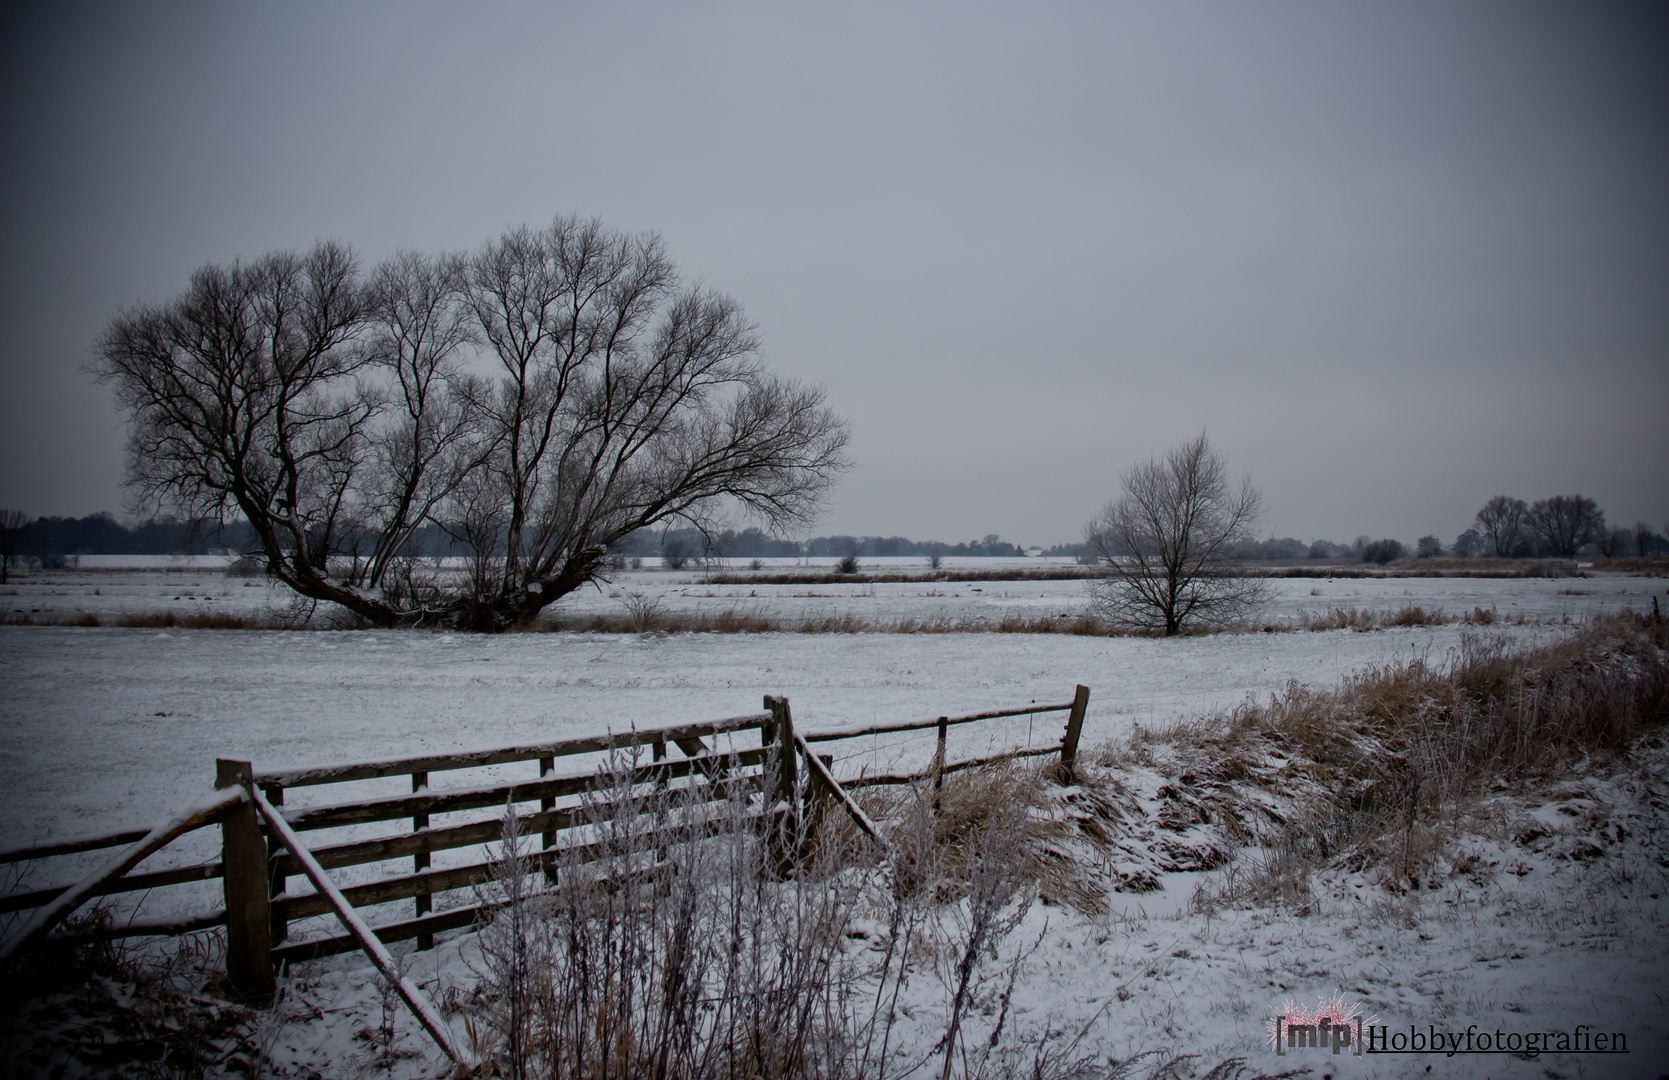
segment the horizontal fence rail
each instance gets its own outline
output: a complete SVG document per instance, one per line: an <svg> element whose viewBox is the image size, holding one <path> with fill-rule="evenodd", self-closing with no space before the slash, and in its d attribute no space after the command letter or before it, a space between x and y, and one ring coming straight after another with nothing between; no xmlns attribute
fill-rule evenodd
<svg viewBox="0 0 1669 1080"><path fill-rule="evenodd" d="M264 788L274 785L289 788L478 767L542 759L605 752L660 743L687 744L714 735L758 727L770 721L770 712L759 712L715 721L570 739L548 743L395 759L379 762L305 767L259 772L254 775L255 784Z"/></svg>
<svg viewBox="0 0 1669 1080"><path fill-rule="evenodd" d="M56 859L119 847L127 851L79 883L22 888L0 896L0 915L35 911L26 922L29 943L14 937L0 947L8 957L27 944L178 934L225 926L229 976L237 994L256 1001L271 996L278 967L367 947L366 934L381 945L416 938L419 949L432 947L436 933L474 927L495 908L479 891L494 864L478 854L503 838L505 809L514 807L520 834L534 841L530 865L554 888L561 860L587 861L603 851L584 831L619 806L607 787L679 786L681 801L692 806L739 796L763 801L731 818L770 837L785 868L794 863L786 838L800 835L808 807L838 806L869 836L886 843L849 792L869 786L921 782L1004 759L1059 754L1059 779L1071 781L1089 690L1079 685L1072 701L823 730L796 731L786 698L766 697L764 711L710 721L461 752L261 770L238 760L217 763L216 796L188 813L189 827L221 826L221 858L147 872L134 869L158 844L158 830L126 829L0 850L0 864L51 864ZM90 898L219 881L225 907L178 917L108 921L75 931L51 930L71 907ZM932 760L917 771L836 778L840 755L813 750L876 735L936 730ZM947 730L971 723L1065 713L1065 727L1058 740L955 761L947 760ZM619 754L630 753L630 771L557 771L558 758ZM500 771L453 787L431 787L432 775L474 769ZM699 822L673 827L669 845L712 835L718 825ZM372 924L352 912L395 903L409 903L405 912ZM382 791L356 798L331 797L331 785L381 784ZM325 798L285 807L285 792L308 788ZM341 920L348 933L307 929L329 915ZM364 867L355 879L318 884L331 872ZM722 746L720 736L754 737L758 745ZM461 893L463 901L437 913L434 899ZM503 776L502 769L532 765L538 776ZM451 853L456 865L432 865L440 853ZM411 790L390 793L388 783L402 779ZM291 891L295 879L306 879L313 888ZM322 836L303 848L301 834Z"/></svg>
<svg viewBox="0 0 1669 1080"><path fill-rule="evenodd" d="M831 741L907 731L932 729L941 726L956 726L978 721L1069 711L1073 708L1073 701L1060 704L1036 705L1020 708L988 711L952 717L943 717L805 732L804 737L808 743Z"/></svg>
<svg viewBox="0 0 1669 1080"><path fill-rule="evenodd" d="M148 831L143 829L128 829L0 850L0 864L4 864L84 852L131 844L143 839Z"/></svg>
<svg viewBox="0 0 1669 1080"><path fill-rule="evenodd" d="M867 774L842 780L841 785L848 790L871 786L907 784L930 778L936 778L1001 760L1059 754L1065 780L1071 778L1089 694L1088 687L1079 685L1072 701L1055 704L1033 704L1025 707L983 711L968 714L804 732L801 737L808 744L835 742L902 732L937 730L937 747L932 764L922 771L896 774ZM953 762L946 759L949 728L976 722L1048 714L1067 713L1063 734L1059 741L1038 747L1027 747Z"/></svg>

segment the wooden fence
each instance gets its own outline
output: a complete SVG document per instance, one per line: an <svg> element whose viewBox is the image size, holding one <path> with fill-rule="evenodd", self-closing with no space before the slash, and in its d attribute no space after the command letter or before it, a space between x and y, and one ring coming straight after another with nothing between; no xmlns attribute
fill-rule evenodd
<svg viewBox="0 0 1669 1080"><path fill-rule="evenodd" d="M226 926L229 978L236 992L252 1001L269 997L279 967L359 948L384 965L383 943L414 939L427 949L438 932L473 926L486 912L475 890L491 869L485 860L436 868L436 853L481 848L501 838L505 806L527 805L518 813L522 835L538 836L537 864L554 883L557 859L585 853L561 837L590 821L580 799L597 796L599 770L558 772L559 759L634 750L633 783L666 783L681 778L697 798L724 798L738 789L758 793L769 779L776 785L752 818L764 826L797 814L817 797L832 795L871 836L880 834L847 792L856 787L933 779L1003 757L1057 754L1064 779L1073 772L1089 690L1079 685L1073 701L862 727L796 733L787 699L767 696L764 711L721 720L471 752L293 769L255 770L248 761L218 761L215 795L155 829L118 831L0 851L0 866L117 848L125 850L76 884L17 890L0 896L0 913L35 912L0 948L0 965L40 942L183 933ZM79 904L97 897L220 879L223 906L186 917L130 921L76 934L53 931ZM838 777L837 755L816 753L813 748L885 734L937 730L933 760L916 772ZM977 758L947 761L948 729L973 722L1066 713L1060 739ZM132 872L142 859L191 830L219 824L221 859L143 873ZM430 787L434 774L536 765L538 775L523 779L495 776L459 787ZM301 802L304 790L365 783L386 789L375 795ZM368 927L353 909L410 900L410 915ZM409 865L346 886L329 877L330 872L409 859ZM347 932L292 937L293 923L333 914ZM363 836L368 828L399 821L399 832ZM313 892L290 890L297 878L311 879ZM457 900L462 901L436 911L436 896ZM304 846L303 834L322 836Z"/></svg>

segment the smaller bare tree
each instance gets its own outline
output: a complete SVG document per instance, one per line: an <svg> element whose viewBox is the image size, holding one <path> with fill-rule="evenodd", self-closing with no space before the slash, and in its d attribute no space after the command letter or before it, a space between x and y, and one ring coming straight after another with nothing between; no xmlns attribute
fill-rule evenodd
<svg viewBox="0 0 1669 1080"><path fill-rule="evenodd" d="M1510 558L1514 548L1526 529L1526 519L1529 507L1524 500L1500 495L1491 498L1478 512L1475 518L1476 531L1483 537L1488 554L1498 558Z"/></svg>
<svg viewBox="0 0 1669 1080"><path fill-rule="evenodd" d="M1592 498L1580 495L1562 495L1538 501L1528 511L1527 522L1543 554L1568 558L1573 557L1582 546L1593 541L1605 531L1604 514Z"/></svg>
<svg viewBox="0 0 1669 1080"><path fill-rule="evenodd" d="M1225 458L1212 449L1205 433L1133 468L1123 476L1124 495L1108 504L1086 528L1086 539L1104 575L1091 585L1093 609L1104 619L1116 625L1174 636L1193 624L1217 625L1247 614L1268 596L1262 581L1241 576L1233 551L1251 540L1261 511L1261 495L1246 476L1233 484Z"/></svg>
<svg viewBox="0 0 1669 1080"><path fill-rule="evenodd" d="M1594 541L1601 555L1608 559L1623 558L1630 554L1635 545L1634 532L1626 527L1612 528L1601 528L1594 534Z"/></svg>
<svg viewBox="0 0 1669 1080"><path fill-rule="evenodd" d="M29 516L24 511L13 509L0 509L0 584L8 583L8 572L13 559L21 555L30 522Z"/></svg>
<svg viewBox="0 0 1669 1080"><path fill-rule="evenodd" d="M1634 524L1633 531L1634 554L1639 557L1645 557L1653 553L1658 537L1652 530L1651 526L1641 519Z"/></svg>

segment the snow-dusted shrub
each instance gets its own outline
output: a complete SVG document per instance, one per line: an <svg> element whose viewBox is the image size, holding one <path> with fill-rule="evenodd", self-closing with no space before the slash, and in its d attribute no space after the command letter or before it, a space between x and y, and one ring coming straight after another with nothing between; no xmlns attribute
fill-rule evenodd
<svg viewBox="0 0 1669 1080"><path fill-rule="evenodd" d="M1364 545L1361 551L1362 561L1383 565L1402 558L1407 554L1406 549L1400 541L1388 538L1373 541Z"/></svg>
<svg viewBox="0 0 1669 1080"><path fill-rule="evenodd" d="M662 621L666 613L664 598L658 595L640 592L629 592L620 597L621 603L625 607L630 628L638 632L645 632L656 629Z"/></svg>

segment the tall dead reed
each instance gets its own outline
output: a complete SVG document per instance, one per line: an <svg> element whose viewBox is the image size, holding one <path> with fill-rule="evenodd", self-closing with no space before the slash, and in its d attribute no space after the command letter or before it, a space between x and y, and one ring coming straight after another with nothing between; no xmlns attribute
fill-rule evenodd
<svg viewBox="0 0 1669 1080"><path fill-rule="evenodd" d="M880 847L826 817L815 841L782 804L768 805L759 792L775 790L774 779L720 771L682 783L633 783L634 755L622 753L583 804L584 828L552 863L532 850L509 808L491 879L481 890L499 912L480 932L479 984L464 1004L479 1051L507 1078L817 1078L823 1080L901 1076L940 1054L964 1076L996 1075L988 1065L1003 1057L1007 1008L994 1021L973 1008L994 977L1012 983L1022 957L1016 952L994 974L989 963L1029 909L1035 889L1022 852L1029 802L1020 785L1003 787L1022 796L957 829L964 847L947 861L928 793L916 792ZM913 977L924 967L937 973L945 995L939 1039L910 1038L916 1056L900 1058L901 1001Z"/></svg>

